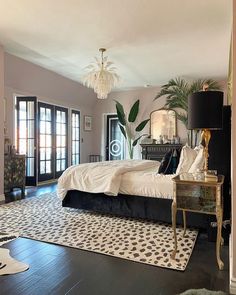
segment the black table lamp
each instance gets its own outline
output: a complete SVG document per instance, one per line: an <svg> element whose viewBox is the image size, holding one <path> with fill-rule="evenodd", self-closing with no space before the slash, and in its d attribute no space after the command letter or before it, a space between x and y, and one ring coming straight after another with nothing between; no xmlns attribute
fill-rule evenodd
<svg viewBox="0 0 236 295"><path fill-rule="evenodd" d="M188 97L188 129L202 130L201 138L204 143L204 158L205 156L204 170L207 171L208 169L208 156L209 158L208 150L208 146L211 136L210 130L222 129L223 103L223 92L219 91L203 91L199 92L196 92Z"/></svg>

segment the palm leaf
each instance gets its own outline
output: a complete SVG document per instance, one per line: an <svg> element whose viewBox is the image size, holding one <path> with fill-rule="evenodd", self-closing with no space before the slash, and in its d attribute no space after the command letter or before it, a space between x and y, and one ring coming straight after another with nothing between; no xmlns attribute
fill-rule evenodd
<svg viewBox="0 0 236 295"><path fill-rule="evenodd" d="M161 85L161 89L154 99L155 100L163 96L166 96L166 102L164 106L167 109L172 109L176 111L177 117L178 120L182 121L185 126L187 126L188 99L188 96L195 92L203 90L204 84L207 84L209 90L219 90L220 88L219 83L211 79L199 79L194 81L190 84L183 79L179 78L175 78L168 81L168 83L162 86ZM184 110L187 113L180 113L179 110L180 109Z"/></svg>
<svg viewBox="0 0 236 295"><path fill-rule="evenodd" d="M128 121L130 122L134 122L136 120L139 110L139 102L141 101L137 100L133 105L131 109L128 117Z"/></svg>
<svg viewBox="0 0 236 295"><path fill-rule="evenodd" d="M126 122L124 110L123 106L117 101L115 99L116 104L116 108L118 119L121 125L125 126L126 124Z"/></svg>
<svg viewBox="0 0 236 295"><path fill-rule="evenodd" d="M120 129L124 137L127 138L126 132L124 128L120 123L119 125Z"/></svg>
<svg viewBox="0 0 236 295"><path fill-rule="evenodd" d="M146 125L149 121L151 119L147 119L143 121L136 127L135 131L139 132L143 130Z"/></svg>
<svg viewBox="0 0 236 295"><path fill-rule="evenodd" d="M140 139L142 138L140 137L147 136L147 134L144 134L138 137L138 138L133 141L132 146L135 147Z"/></svg>

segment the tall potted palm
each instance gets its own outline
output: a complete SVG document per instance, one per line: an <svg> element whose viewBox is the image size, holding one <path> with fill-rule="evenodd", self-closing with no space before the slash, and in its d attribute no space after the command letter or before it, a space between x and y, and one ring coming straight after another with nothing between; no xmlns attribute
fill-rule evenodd
<svg viewBox="0 0 236 295"><path fill-rule="evenodd" d="M160 91L159 91L154 99L155 100L163 96L166 96L166 102L164 106L165 108L174 110L176 111L177 119L181 121L187 129L188 115L187 117L188 111L188 97L189 95L202 90L206 85L208 90L220 90L221 87L217 81L210 79L199 79L192 82L188 82L183 79L179 78L175 78L168 81L168 83L162 86ZM189 133L188 138L189 140Z"/></svg>

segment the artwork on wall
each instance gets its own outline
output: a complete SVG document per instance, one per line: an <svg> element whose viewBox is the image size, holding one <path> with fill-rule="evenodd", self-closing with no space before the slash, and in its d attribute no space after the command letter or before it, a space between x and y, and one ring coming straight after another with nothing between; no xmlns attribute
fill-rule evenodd
<svg viewBox="0 0 236 295"><path fill-rule="evenodd" d="M92 129L92 117L90 116L85 115L84 118L84 130L87 131L91 131Z"/></svg>

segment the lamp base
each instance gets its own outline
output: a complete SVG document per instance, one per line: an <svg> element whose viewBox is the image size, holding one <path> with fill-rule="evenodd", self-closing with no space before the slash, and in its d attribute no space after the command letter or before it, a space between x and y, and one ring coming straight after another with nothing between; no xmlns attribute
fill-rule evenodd
<svg viewBox="0 0 236 295"><path fill-rule="evenodd" d="M204 171L207 171L208 169L208 158L209 156L208 147L211 136L211 133L209 129L203 129L201 135L201 141L204 142L204 159L205 157L204 166Z"/></svg>

